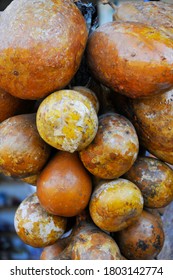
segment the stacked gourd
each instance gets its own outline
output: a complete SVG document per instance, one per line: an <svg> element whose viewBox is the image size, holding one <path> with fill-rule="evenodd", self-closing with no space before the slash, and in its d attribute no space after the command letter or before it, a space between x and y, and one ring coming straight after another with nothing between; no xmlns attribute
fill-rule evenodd
<svg viewBox="0 0 173 280"><path fill-rule="evenodd" d="M32 247L45 247L40 259L125 259L154 259L158 254L164 245L164 231L160 216L151 210L166 207L173 199L173 171L171 167L173 161L173 32L169 17L166 17L165 10L172 14L173 6L165 3L154 4L142 2L122 5L118 8L117 19L98 28L89 36L85 20L76 5L71 0L44 0L38 1L14 0L1 15L0 21L1 31L0 62L0 109L0 171L4 174L24 181L36 186L36 191L20 204L15 215L15 229L20 238ZM90 80L86 86L71 86L71 82L77 71L84 55L90 71ZM126 5L132 5L133 10L143 6L143 15L136 20ZM155 12L151 22L138 22L146 17L149 10L151 14L153 6ZM156 28L159 16L161 17L160 26ZM123 19L121 14L123 10L127 12Z"/></svg>

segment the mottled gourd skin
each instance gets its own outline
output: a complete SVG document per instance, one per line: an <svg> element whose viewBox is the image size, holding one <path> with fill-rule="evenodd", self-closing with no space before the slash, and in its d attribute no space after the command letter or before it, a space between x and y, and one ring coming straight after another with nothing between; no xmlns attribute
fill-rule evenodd
<svg viewBox="0 0 173 280"><path fill-rule="evenodd" d="M98 228L91 222L83 222L82 224L78 225L74 228L73 227L72 235L69 240L69 243L63 251L53 259L60 260L115 260L120 260L124 258L121 255L120 251L116 243L112 237Z"/></svg>
<svg viewBox="0 0 173 280"><path fill-rule="evenodd" d="M142 193L144 200L144 206L151 208L161 208L167 206L173 199L173 170L169 166L165 164L161 161L157 159L146 157L139 157L131 168L123 177L131 181L138 186Z"/></svg>
<svg viewBox="0 0 173 280"><path fill-rule="evenodd" d="M38 99L46 96L50 93L67 85L75 74L79 67L88 36L88 32L84 18L79 10L71 0L42 0L38 1L30 0L14 0L1 15L0 28L0 36L1 40L0 51L0 87L15 96L24 99Z"/></svg>
<svg viewBox="0 0 173 280"><path fill-rule="evenodd" d="M4 121L0 125L0 171L6 175L20 178L29 176L37 174L45 165L49 157L51 152L51 148L40 136L37 130L36 123L36 114L25 114L11 117Z"/></svg>
<svg viewBox="0 0 173 280"><path fill-rule="evenodd" d="M130 121L123 116L119 115L115 113L107 113L99 116L99 125L97 133L93 141L84 149L80 153L80 157L84 165L89 172L95 176L106 179L111 179L119 177L130 169L137 157L138 152L139 148L138 138L135 130L133 126Z"/></svg>
<svg viewBox="0 0 173 280"><path fill-rule="evenodd" d="M87 48L89 66L92 73L99 81L117 92L132 98L145 97L155 95L166 91L173 87L173 77L172 73L173 69L173 43L172 38L160 30L155 29L154 27L145 25L141 23L123 22L116 22L114 21L101 26L93 32L89 38Z"/></svg>
<svg viewBox="0 0 173 280"><path fill-rule="evenodd" d="M127 259L138 260L154 259L158 255L162 248L164 243L164 232L161 224L158 218L150 213L143 211L136 223L123 230L118 233L118 244L122 253Z"/></svg>
<svg viewBox="0 0 173 280"><path fill-rule="evenodd" d="M96 187L92 194L89 205L89 209L91 217L95 224L101 229L106 231L113 232L119 231L131 225L137 220L141 213L143 209L143 198L141 193L137 186L131 182L127 180L123 179L119 179L110 181L103 182Z"/></svg>
<svg viewBox="0 0 173 280"><path fill-rule="evenodd" d="M139 136L141 145L143 145L150 153L154 155L158 158L170 164L173 164L173 102L173 89L163 94L148 98L137 100L128 100L124 106L126 113L127 117L131 120L135 127Z"/></svg>
<svg viewBox="0 0 173 280"><path fill-rule="evenodd" d="M87 207L91 194L92 188L92 184L91 179L88 173L79 158L77 153L70 153L62 151L59 151L46 166L41 173L37 181L37 193L40 203L45 210L52 214L57 215L68 217L76 216L83 210Z"/></svg>
<svg viewBox="0 0 173 280"><path fill-rule="evenodd" d="M37 197L36 192L25 199L19 206L16 211L15 216L14 223L16 232L23 242L33 247L44 247L50 245L54 243L62 236L65 231L67 222L66 218L52 215L47 213L40 205L39 201Z"/></svg>
<svg viewBox="0 0 173 280"><path fill-rule="evenodd" d="M160 29L171 36L173 36L173 5L168 3L151 1L151 2L136 1L130 2L131 1L124 2L120 1L114 15L114 20L122 21L135 22L139 22L153 26L158 29Z"/></svg>
<svg viewBox="0 0 173 280"><path fill-rule="evenodd" d="M93 106L91 101L85 96L76 91L72 90L62 90L53 93L44 99L40 105L37 112L37 126L39 133L44 140L46 142L57 149L70 152L72 153L83 149L91 143L95 136L98 128L98 118L95 110Z"/></svg>
<svg viewBox="0 0 173 280"><path fill-rule="evenodd" d="M75 241L72 248L72 260L121 260L122 258L120 251L115 241L108 235L95 227L91 225L92 226L88 226L88 228L83 228L85 229L81 230L76 239L76 243Z"/></svg>

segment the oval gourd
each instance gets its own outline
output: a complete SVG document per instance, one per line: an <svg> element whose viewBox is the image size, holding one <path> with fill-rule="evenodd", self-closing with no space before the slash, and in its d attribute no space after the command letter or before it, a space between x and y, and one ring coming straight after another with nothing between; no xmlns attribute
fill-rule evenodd
<svg viewBox="0 0 173 280"><path fill-rule="evenodd" d="M173 65L173 43L172 38L160 30L155 29L154 27L134 22L117 22L113 21L102 25L93 32L89 38L87 47L88 63L93 76L101 82L115 91L132 98L145 97L154 95L165 92L173 87L173 77L172 73Z"/></svg>
<svg viewBox="0 0 173 280"><path fill-rule="evenodd" d="M22 0L23 1L14 0L5 10L1 15L0 28L0 36L1 40L0 53L0 87L15 96L24 99L38 99L46 96L55 90L63 88L69 83L77 71L79 67L84 50L87 42L88 34L86 23L80 11L71 0L42 0L38 1L32 0L28 1Z"/></svg>

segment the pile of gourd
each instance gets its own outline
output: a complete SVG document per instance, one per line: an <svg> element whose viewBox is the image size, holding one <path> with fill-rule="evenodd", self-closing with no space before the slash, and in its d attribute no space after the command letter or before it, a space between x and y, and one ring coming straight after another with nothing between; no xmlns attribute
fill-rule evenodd
<svg viewBox="0 0 173 280"><path fill-rule="evenodd" d="M36 191L22 202L16 211L14 224L17 233L24 242L34 247L44 247L40 259L108 259L155 259L164 245L164 231L158 209L168 206L173 200L173 139L173 27L172 23L173 5L164 3L144 3L140 1L122 4L116 8L114 20L99 27L89 34L86 22L81 12L72 0L14 0L0 15L0 144L0 172L8 176L28 182L36 187ZM75 85L72 81L85 57L90 76L86 85Z"/></svg>

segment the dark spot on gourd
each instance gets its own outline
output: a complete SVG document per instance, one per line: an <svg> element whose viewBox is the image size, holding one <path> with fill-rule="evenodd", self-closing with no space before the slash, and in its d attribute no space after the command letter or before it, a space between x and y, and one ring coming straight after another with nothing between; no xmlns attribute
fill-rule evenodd
<svg viewBox="0 0 173 280"><path fill-rule="evenodd" d="M161 56L161 60L163 61L167 59L163 56Z"/></svg>
<svg viewBox="0 0 173 280"><path fill-rule="evenodd" d="M139 240L137 243L137 247L143 250L144 251L146 251L147 250L149 246L142 240Z"/></svg>
<svg viewBox="0 0 173 280"><path fill-rule="evenodd" d="M155 242L153 243L153 247L158 250L160 250L160 249L162 245L161 244L160 235L157 235L156 238Z"/></svg>
<svg viewBox="0 0 173 280"><path fill-rule="evenodd" d="M15 70L14 69L13 73L15 76L19 76L19 72Z"/></svg>
<svg viewBox="0 0 173 280"><path fill-rule="evenodd" d="M111 160L115 160L117 157L115 153L110 153L110 158Z"/></svg>
<svg viewBox="0 0 173 280"><path fill-rule="evenodd" d="M131 57L135 57L136 55L136 53L132 53L131 56Z"/></svg>

